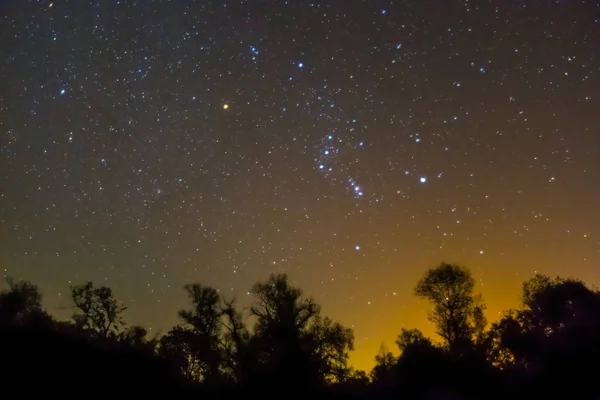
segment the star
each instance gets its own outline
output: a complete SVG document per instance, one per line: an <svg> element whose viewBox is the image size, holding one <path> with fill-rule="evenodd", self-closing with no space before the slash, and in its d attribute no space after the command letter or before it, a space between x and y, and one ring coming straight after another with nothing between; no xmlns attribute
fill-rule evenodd
<svg viewBox="0 0 600 400"><path fill-rule="evenodd" d="M30 279L39 286L50 311L68 303L70 285L92 282L109 286L129 308L124 319L165 333L181 322L176 312L186 307L183 285L196 282L212 286L227 298L240 298L240 311L252 305L252 284L282 271L323 306L323 315L355 328L356 350L349 356L355 368L369 370L382 340L392 344L404 325L435 337L421 310L404 308L401 319L382 331L379 324L368 324L368 300L384 315L394 315L411 302L417 277L446 257L464 265L493 288L481 294L491 310L511 309L519 305L514 276L525 277L533 270L579 277L598 287L600 255L594 241L600 234L596 186L600 171L594 139L600 98L593 89L600 87L595 2L488 2L444 2L442 13L431 13L432 2L337 2L269 1L269 17L265 17L263 2L184 1L166 11L164 1L143 2L143 13L128 1L93 2L93 8L48 2L11 1L1 18L11 33L0 35L5 106L0 107L0 188L1 275ZM577 24L564 23L566 15L577 17Z"/></svg>

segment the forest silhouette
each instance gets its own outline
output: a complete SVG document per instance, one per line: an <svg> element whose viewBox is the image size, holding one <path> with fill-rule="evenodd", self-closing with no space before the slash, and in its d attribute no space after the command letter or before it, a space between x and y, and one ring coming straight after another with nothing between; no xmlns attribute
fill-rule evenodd
<svg viewBox="0 0 600 400"><path fill-rule="evenodd" d="M395 356L383 347L374 357L377 365L369 372L353 369L348 361L354 340L353 331L321 314L320 305L291 284L286 274L273 275L252 287L253 303L243 310L233 299L224 299L215 288L195 283L184 286L189 301L187 307L179 312L180 323L161 336L150 336L144 327L126 325L124 319L126 308L115 297L110 288L89 283L71 287L72 317L67 321L56 320L43 308L40 290L30 282L9 280L9 288L0 293L0 378L6 390L22 395L38 393L83 397L133 395L175 396L192 395L201 398L281 398L432 399L472 399L539 398L600 399L600 292L575 279L536 275L523 283L521 304L490 324L486 321L484 300L476 291L470 270L457 265L443 263L427 271L416 284L414 294L431 304L429 318L436 328L436 338L428 338L416 329L402 329L396 340L400 356Z"/></svg>

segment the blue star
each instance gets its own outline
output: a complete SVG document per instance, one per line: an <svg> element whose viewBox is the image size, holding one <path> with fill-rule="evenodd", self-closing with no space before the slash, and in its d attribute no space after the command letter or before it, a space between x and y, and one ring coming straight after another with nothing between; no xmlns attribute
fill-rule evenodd
<svg viewBox="0 0 600 400"><path fill-rule="evenodd" d="M301 62L299 62L298 65L299 68L303 68L304 66L305 65Z"/></svg>
<svg viewBox="0 0 600 400"><path fill-rule="evenodd" d="M385 9L383 10L381 10L381 14L385 15L387 12Z"/></svg>
<svg viewBox="0 0 600 400"><path fill-rule="evenodd" d="M60 94L63 95L67 92L66 91L65 89L61 89Z"/></svg>
<svg viewBox="0 0 600 400"><path fill-rule="evenodd" d="M425 183L427 182L427 178L425 177L421 177L420 180L421 183Z"/></svg>

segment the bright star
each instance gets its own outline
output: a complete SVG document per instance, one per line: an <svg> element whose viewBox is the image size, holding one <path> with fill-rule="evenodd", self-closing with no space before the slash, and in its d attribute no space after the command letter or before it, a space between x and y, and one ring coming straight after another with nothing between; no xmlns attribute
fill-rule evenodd
<svg viewBox="0 0 600 400"><path fill-rule="evenodd" d="M426 177L421 177L420 180L421 183L426 183L427 179Z"/></svg>
<svg viewBox="0 0 600 400"><path fill-rule="evenodd" d="M226 110L230 107L229 106L227 103L223 105L223 109Z"/></svg>

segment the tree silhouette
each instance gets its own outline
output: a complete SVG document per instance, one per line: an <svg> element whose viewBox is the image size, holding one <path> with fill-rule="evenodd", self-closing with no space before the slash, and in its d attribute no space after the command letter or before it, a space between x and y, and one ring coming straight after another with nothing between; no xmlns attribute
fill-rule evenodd
<svg viewBox="0 0 600 400"><path fill-rule="evenodd" d="M383 344L375 358L376 364L370 374L349 367L348 358L353 346L353 331L322 315L319 305L291 284L286 275L273 275L253 286L254 299L247 316L255 320L253 329L248 328L234 300L225 301L216 289L198 284L185 285L190 307L178 312L181 322L162 337L150 337L142 326L132 326L123 331L122 313L126 309L116 301L111 290L105 287L96 288L90 283L72 288L75 323L53 320L44 310L38 288L30 283L9 280L9 289L0 292L0 348L4 363L16 371L36 364L49 373L35 381L47 388L67 375L91 387L99 384L113 392L124 386L138 390L182 387L181 377L193 382L192 388L200 395L209 398L217 391L227 398L255 395L263 396L292 394L298 396L386 398L479 398L500 397L544 398L553 396L591 398L600 392L595 384L600 364L600 293L577 280L537 275L523 283L521 308L509 311L486 331L485 308L479 297L473 296L474 281L468 270L447 263L428 271L418 283L414 293L431 301L433 308L430 317L444 341L443 345L436 345L418 329L402 329L396 340L399 351L397 358ZM10 381L31 380L35 373L23 377L18 373L2 376ZM66 360L68 367L58 367L56 359Z"/></svg>
<svg viewBox="0 0 600 400"><path fill-rule="evenodd" d="M173 328L161 341L162 354L169 357L187 377L194 381L213 382L219 381L222 377L225 357L222 346L221 298L216 289L198 284L189 284L184 286L191 304L191 310L179 310L179 316L185 325Z"/></svg>
<svg viewBox="0 0 600 400"><path fill-rule="evenodd" d="M243 321L243 315L235 307L235 299L228 301L224 301L221 310L223 324L222 345L225 356L225 366L234 379L238 382L243 382L252 375L251 370L254 364L249 346L251 335Z"/></svg>
<svg viewBox="0 0 600 400"><path fill-rule="evenodd" d="M343 326L327 317L316 316L310 323L303 336L303 340L306 344L313 360L316 364L318 368L318 374L327 382L342 382L349 378L351 371L348 365L349 352L353 350L354 336L352 329L343 327Z"/></svg>
<svg viewBox="0 0 600 400"><path fill-rule="evenodd" d="M190 344L194 339L191 331L180 326L175 326L165 335L159 339L158 354L169 362L176 373L181 375L186 380L192 382L197 382L202 379L203 367L200 361L194 357Z"/></svg>
<svg viewBox="0 0 600 400"><path fill-rule="evenodd" d="M8 278L7 282L9 286L9 291L0 292L0 324L24 325L33 324L43 324L51 322L51 318L42 307L42 296L37 286L25 281L18 281Z"/></svg>
<svg viewBox="0 0 600 400"><path fill-rule="evenodd" d="M600 357L600 293L590 289L582 282L574 279L551 278L541 275L537 275L523 283L523 305L521 309L513 310L493 326L493 344L492 351L487 350L495 364L501 364L503 357L507 358L506 369L517 371L526 382L538 382L531 390L540 396L570 395L576 390L580 398L588 398L594 393L598 393L594 378L599 373Z"/></svg>
<svg viewBox="0 0 600 400"><path fill-rule="evenodd" d="M278 374L281 384L293 376L297 381L309 386L329 381L341 381L349 372L347 365L348 353L353 347L353 335L352 331L329 319L320 317L320 308L312 299L303 297L301 290L290 285L286 274L270 275L266 282L255 284L252 291L255 296L255 302L250 308L251 315L257 318L250 346L255 350L259 367Z"/></svg>
<svg viewBox="0 0 600 400"><path fill-rule="evenodd" d="M257 361L257 366L262 375L269 375L275 377L280 384L285 385L292 381L292 377L305 385L314 386L318 380L317 366L311 364L310 356L302 347L302 333L307 327L310 320L318 315L320 308L312 299L302 299L302 291L291 286L286 275L270 275L266 282L259 282L254 285L252 292L255 298L254 303L250 308L250 312L256 319L251 346Z"/></svg>
<svg viewBox="0 0 600 400"><path fill-rule="evenodd" d="M511 329L510 324L515 323L513 312L509 312L499 321L491 324L490 328L486 334L482 345L486 358L493 366L502 370L513 367L515 363L515 359L513 354L507 346L505 333Z"/></svg>
<svg viewBox="0 0 600 400"><path fill-rule="evenodd" d="M497 324L498 334L503 349L511 352L517 364L532 370L541 368L553 354L565 352L586 352L600 345L600 296L598 292L590 290L583 282L573 279L551 278L541 275L537 275L523 283L523 308L508 314Z"/></svg>
<svg viewBox="0 0 600 400"><path fill-rule="evenodd" d="M275 275L273 273L265 283L259 282L254 285L252 292L255 297L255 304L250 307L251 314L258 318L255 328L256 334L271 335L276 335L286 333L291 333L295 338L306 327L309 321L320 313L320 307L310 298L306 299L302 297L302 293L301 289L292 287L288 282L288 278L286 274L281 274Z"/></svg>
<svg viewBox="0 0 600 400"><path fill-rule="evenodd" d="M157 337L149 338L147 330L141 326L134 325L119 334L118 339L119 344L124 345L141 353L148 354L154 354L157 348L158 342Z"/></svg>
<svg viewBox="0 0 600 400"><path fill-rule="evenodd" d="M410 329L408 330L403 328L395 341L401 353L401 354L412 346L434 346L429 338L425 337L421 331L417 329Z"/></svg>
<svg viewBox="0 0 600 400"><path fill-rule="evenodd" d="M125 325L122 314L127 308L117 302L110 288L103 286L95 288L92 282L78 286L71 287L71 297L75 307L75 311L72 318L77 326L81 329L103 338L115 337L119 332L121 328Z"/></svg>
<svg viewBox="0 0 600 400"><path fill-rule="evenodd" d="M375 357L375 365L371 371L370 376L371 380L377 385L383 387L391 386L396 378L395 373L395 369L398 360L383 343L380 346L378 353Z"/></svg>
<svg viewBox="0 0 600 400"><path fill-rule="evenodd" d="M479 299L473 296L474 281L468 269L452 264L442 263L437 267L429 270L418 283L415 289L415 295L428 299L433 305L433 310L428 318L436 325L436 332L443 340L448 349L455 352L462 351L475 340L474 335L481 334L486 324L483 312L484 308Z"/></svg>

